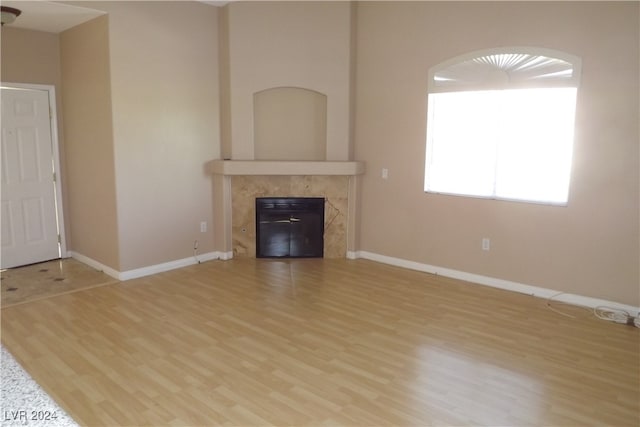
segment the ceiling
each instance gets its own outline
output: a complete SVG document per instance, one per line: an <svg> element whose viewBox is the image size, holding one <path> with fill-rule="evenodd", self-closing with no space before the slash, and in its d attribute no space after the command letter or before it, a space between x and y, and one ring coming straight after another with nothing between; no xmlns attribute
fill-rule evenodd
<svg viewBox="0 0 640 427"><path fill-rule="evenodd" d="M58 33L77 25L95 18L105 13L97 10L46 1L9 1L3 0L1 5L12 7L21 10L22 14L12 23L7 25L14 28L26 29L54 33Z"/></svg>
<svg viewBox="0 0 640 427"><path fill-rule="evenodd" d="M2 0L2 5L19 9L23 12L13 23L7 24L9 27L54 33L58 33L107 13L102 11L68 4L46 1ZM229 1L202 1L200 2L213 6L223 6Z"/></svg>

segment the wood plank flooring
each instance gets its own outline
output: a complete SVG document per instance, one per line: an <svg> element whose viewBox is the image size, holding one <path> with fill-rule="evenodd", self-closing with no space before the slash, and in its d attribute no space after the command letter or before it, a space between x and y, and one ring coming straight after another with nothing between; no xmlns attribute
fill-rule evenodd
<svg viewBox="0 0 640 427"><path fill-rule="evenodd" d="M380 426L385 425L640 426L640 329L610 323L594 318L587 310L566 306L556 306L572 318L550 311L545 300L361 260L308 259L283 261L273 260L236 259L229 261L214 261L161 274L9 307L2 310L2 342L44 389L80 424L93 426L138 425L170 426L203 425L317 425Z"/></svg>

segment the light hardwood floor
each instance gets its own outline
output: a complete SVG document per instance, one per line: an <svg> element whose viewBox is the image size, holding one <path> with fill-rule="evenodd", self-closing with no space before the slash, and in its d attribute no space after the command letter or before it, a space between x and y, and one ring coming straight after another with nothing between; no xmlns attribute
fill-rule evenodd
<svg viewBox="0 0 640 427"><path fill-rule="evenodd" d="M573 318L550 311L545 300L365 261L317 259L280 261L276 260L237 259L228 262L214 261L144 278L108 285L2 309L2 342L40 384L81 425L253 425L333 425L364 426L393 425L636 426L640 425L640 330L595 319L587 310L566 306L555 306Z"/></svg>

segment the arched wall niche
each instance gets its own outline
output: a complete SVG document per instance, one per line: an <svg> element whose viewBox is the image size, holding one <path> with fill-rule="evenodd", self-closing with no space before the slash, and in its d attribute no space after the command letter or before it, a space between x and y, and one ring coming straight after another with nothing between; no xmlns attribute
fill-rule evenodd
<svg viewBox="0 0 640 427"><path fill-rule="evenodd" d="M327 157L327 96L317 91L299 87L274 87L257 92L253 94L254 156L255 160L285 160L308 161L324 161Z"/></svg>

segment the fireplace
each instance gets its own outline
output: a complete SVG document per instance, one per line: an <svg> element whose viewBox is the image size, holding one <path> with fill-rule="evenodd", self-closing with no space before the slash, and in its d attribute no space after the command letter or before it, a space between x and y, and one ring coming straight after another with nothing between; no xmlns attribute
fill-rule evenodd
<svg viewBox="0 0 640 427"><path fill-rule="evenodd" d="M288 258L315 257L323 257L324 245L324 211L325 199L320 197L257 197L255 201L256 205L256 257L261 258L283 257Z"/></svg>
<svg viewBox="0 0 640 427"><path fill-rule="evenodd" d="M320 197L325 199L324 212L325 217L323 258L354 258L357 241L357 226L356 221L361 177L365 169L363 163L347 161L274 161L238 160L213 160L209 165L213 178L214 210L214 240L223 260L239 257L255 258L257 254L256 239L256 198L261 197L281 198L288 197Z"/></svg>

